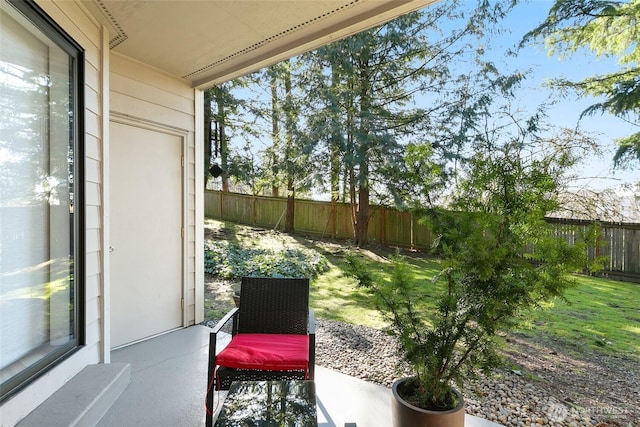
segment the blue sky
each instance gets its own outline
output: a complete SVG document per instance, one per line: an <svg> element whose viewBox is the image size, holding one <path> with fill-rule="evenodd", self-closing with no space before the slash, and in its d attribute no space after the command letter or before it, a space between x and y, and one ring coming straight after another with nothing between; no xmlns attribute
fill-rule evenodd
<svg viewBox="0 0 640 427"><path fill-rule="evenodd" d="M562 61L558 56L549 57L542 45L530 45L520 51L517 58L504 58L499 55L495 58L496 62L509 62L521 69L531 69L531 75L525 80L521 100L521 106L533 109L554 92L550 89L543 87L543 83L550 78L564 77L573 80L579 80L591 75L604 73L619 69L614 58L597 59L589 52L579 52ZM638 130L619 119L609 115L597 115L584 118L579 125L581 130L599 133L597 138L604 153L602 158L595 156L578 171L585 178L575 183L579 187L601 188L612 187L624 183L640 181L640 170L612 171L612 157L615 150L615 139ZM543 21L553 2L549 0L529 0L521 3L512 11L505 22L510 31L501 38L498 44L505 48L515 45L526 32L534 28ZM575 95L571 95L557 103L548 113L551 122L560 126L574 128L577 123L581 112L590 105L598 101L595 97L580 99Z"/></svg>

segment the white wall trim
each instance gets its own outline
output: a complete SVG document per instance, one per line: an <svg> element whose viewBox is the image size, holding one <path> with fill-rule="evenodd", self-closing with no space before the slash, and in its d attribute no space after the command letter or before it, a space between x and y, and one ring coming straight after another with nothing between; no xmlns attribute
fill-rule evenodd
<svg viewBox="0 0 640 427"><path fill-rule="evenodd" d="M204 321L204 175L204 91L195 89L195 184L195 272L194 305L195 303L195 325Z"/></svg>
<svg viewBox="0 0 640 427"><path fill-rule="evenodd" d="M193 137L193 132L184 131L182 138L182 231L182 303L182 327L188 327L189 309L188 298L189 294L188 289L188 277L189 273L188 268L189 225L188 222L189 215L188 206L189 188L188 167L188 159L189 137Z"/></svg>
<svg viewBox="0 0 640 427"><path fill-rule="evenodd" d="M157 131L159 130L172 135L184 137L186 143L186 139L190 131L186 129L175 126L168 125L164 123L154 121L142 118L112 110L110 110L110 121L131 126L137 127L148 130Z"/></svg>
<svg viewBox="0 0 640 427"><path fill-rule="evenodd" d="M109 115L109 85L109 60L110 56L109 47L109 34L106 28L102 26L101 37L102 46L101 65L101 87L102 143L102 168L101 172L102 190L101 196L102 200L102 252L101 256L103 264L101 286L101 298L102 338L101 358L103 363L110 363L111 332L110 299L110 208L110 178L109 174L110 166L109 148L110 144Z"/></svg>

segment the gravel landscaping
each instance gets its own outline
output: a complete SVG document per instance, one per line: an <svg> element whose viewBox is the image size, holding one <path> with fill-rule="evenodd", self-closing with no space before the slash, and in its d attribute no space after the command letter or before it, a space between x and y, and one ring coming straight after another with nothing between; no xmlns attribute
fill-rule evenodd
<svg viewBox="0 0 640 427"><path fill-rule="evenodd" d="M588 363L553 354L552 350L543 355L544 349L519 342L511 342L518 351L511 351L505 355L518 369L502 370L489 377L465 386L466 412L507 426L520 427L524 426L603 427L613 426L636 427L640 425L640 392L638 385L640 380L639 367L631 361L601 359ZM390 386L394 379L411 373L407 368L399 365L394 339L381 331L367 327L320 319L316 319L316 364L368 381Z"/></svg>

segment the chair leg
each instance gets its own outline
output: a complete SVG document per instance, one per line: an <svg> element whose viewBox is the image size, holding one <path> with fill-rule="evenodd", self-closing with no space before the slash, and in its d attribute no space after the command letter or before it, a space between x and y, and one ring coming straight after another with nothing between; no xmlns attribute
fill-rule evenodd
<svg viewBox="0 0 640 427"><path fill-rule="evenodd" d="M315 377L315 334L311 334L310 336L309 334L309 379L313 381Z"/></svg>
<svg viewBox="0 0 640 427"><path fill-rule="evenodd" d="M206 404L206 427L213 427L213 409L214 391L216 387L214 378L215 368L216 349L217 335L214 333L210 333L209 353L208 362L208 368L207 370L208 374L206 383L207 385Z"/></svg>

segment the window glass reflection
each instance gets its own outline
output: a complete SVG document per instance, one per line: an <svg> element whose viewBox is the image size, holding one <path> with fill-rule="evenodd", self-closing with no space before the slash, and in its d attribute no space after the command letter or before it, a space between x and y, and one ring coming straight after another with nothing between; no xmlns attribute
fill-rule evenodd
<svg viewBox="0 0 640 427"><path fill-rule="evenodd" d="M74 167L72 98L73 58L7 3L1 2L0 14L0 258L0 378L3 385L27 369L74 340L75 318L73 261L74 257L73 178Z"/></svg>

